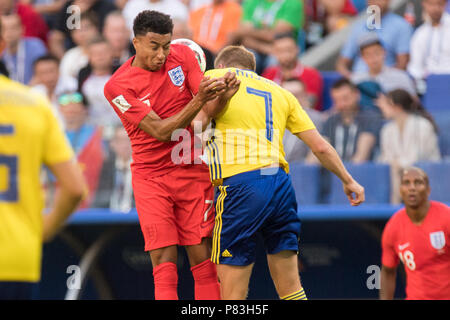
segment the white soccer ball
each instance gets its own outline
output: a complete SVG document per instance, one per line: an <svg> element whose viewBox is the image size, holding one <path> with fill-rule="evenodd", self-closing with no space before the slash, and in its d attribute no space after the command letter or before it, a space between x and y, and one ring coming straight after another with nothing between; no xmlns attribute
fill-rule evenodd
<svg viewBox="0 0 450 320"><path fill-rule="evenodd" d="M204 52L200 46L192 40L184 38L179 38L181 39L176 39L172 41L171 40L171 44L182 44L187 46L194 52L200 67L201 71L204 73L206 69L206 57Z"/></svg>

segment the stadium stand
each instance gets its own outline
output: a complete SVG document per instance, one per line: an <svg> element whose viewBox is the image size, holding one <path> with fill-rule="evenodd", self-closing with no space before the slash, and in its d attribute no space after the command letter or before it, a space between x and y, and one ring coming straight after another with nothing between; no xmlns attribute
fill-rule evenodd
<svg viewBox="0 0 450 320"><path fill-rule="evenodd" d="M291 163L290 166L290 171L292 183L296 192L296 198L299 206L303 205L307 205L314 204L318 203L319 198L320 186L320 167L316 165L309 165L301 163Z"/></svg>
<svg viewBox="0 0 450 320"><path fill-rule="evenodd" d="M450 202L450 161L447 160L436 163L430 162L423 162L415 164L426 172L429 178L431 187L431 192L430 199L437 201L446 202Z"/></svg>
<svg viewBox="0 0 450 320"><path fill-rule="evenodd" d="M365 203L369 204L372 203L389 203L390 195L390 170L388 165L375 163L370 163L356 164L346 163L345 165L350 173L360 184L364 186L365 190L366 199ZM334 174L331 179L329 202L331 204L348 204L348 199L342 191L342 183Z"/></svg>
<svg viewBox="0 0 450 320"><path fill-rule="evenodd" d="M332 107L332 100L330 94L330 88L331 88L335 81L342 77L338 72L334 71L323 71L321 72L323 79L323 110L326 110Z"/></svg>
<svg viewBox="0 0 450 320"><path fill-rule="evenodd" d="M448 130L450 127L450 107L449 110L436 112L431 112L431 116L432 115L439 129L438 133L439 141L439 146L441 154L443 160L450 160L450 131ZM446 97L448 102L450 97Z"/></svg>
<svg viewBox="0 0 450 320"><path fill-rule="evenodd" d="M426 81L427 85L427 90L423 97L423 103L426 107L428 111L433 112L442 111L446 111L450 112L450 75L446 74L436 74L428 76Z"/></svg>

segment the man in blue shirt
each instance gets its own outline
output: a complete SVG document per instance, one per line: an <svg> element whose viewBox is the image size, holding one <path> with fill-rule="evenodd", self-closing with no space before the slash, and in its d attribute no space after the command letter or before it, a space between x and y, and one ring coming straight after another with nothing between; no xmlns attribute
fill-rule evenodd
<svg viewBox="0 0 450 320"><path fill-rule="evenodd" d="M386 51L385 62L386 66L394 67L405 70L409 59L409 53L410 41L413 31L412 27L400 16L389 11L389 6L390 0L368 0L368 6L378 6L381 16L379 25L376 24L377 19L371 15L373 11L369 11L367 18L356 22L351 31L348 39L343 48L336 64L336 70L345 77L350 78L352 72L366 72L368 69L360 54L359 43L363 37L367 37L367 33L373 32L377 34L381 41Z"/></svg>
<svg viewBox="0 0 450 320"><path fill-rule="evenodd" d="M29 37L27 38L23 37L23 27L19 16L15 14L3 16L2 15L1 20L3 32L3 36L5 41L6 47L1 57L9 73L10 78L27 85L33 76L33 64L36 59L47 53L47 50L44 43L38 38Z"/></svg>

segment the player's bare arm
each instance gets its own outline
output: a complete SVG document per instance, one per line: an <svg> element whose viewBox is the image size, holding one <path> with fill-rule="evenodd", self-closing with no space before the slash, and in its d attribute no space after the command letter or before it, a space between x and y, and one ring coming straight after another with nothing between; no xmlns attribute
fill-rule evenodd
<svg viewBox="0 0 450 320"><path fill-rule="evenodd" d="M218 94L225 88L225 82L221 79L210 79L209 77L205 77L200 83L198 92L188 104L177 114L171 117L162 120L154 111L150 111L139 124L139 128L160 141L166 142L171 141L172 133L177 129L182 129L187 127L202 108L208 101L216 98Z"/></svg>
<svg viewBox="0 0 450 320"><path fill-rule="evenodd" d="M309 147L320 162L325 168L332 172L342 181L344 192L347 196L351 205L354 206L360 205L365 199L364 188L356 182L346 169L335 149L324 139L316 129L313 129L302 132L296 134L298 138L299 138Z"/></svg>
<svg viewBox="0 0 450 320"><path fill-rule="evenodd" d="M192 127L194 127L194 123L199 120L202 124L202 130L205 130L211 120L221 113L224 109L229 99L231 99L238 90L240 85L240 80L236 79L236 74L231 72L227 72L222 78L225 84L226 84L226 88L220 92L218 92L218 96L214 99L207 102L200 112L196 116L191 124Z"/></svg>
<svg viewBox="0 0 450 320"><path fill-rule="evenodd" d="M380 287L379 296L381 300L392 300L394 297L395 288L396 284L396 268L390 268L383 265L382 266L381 270Z"/></svg>
<svg viewBox="0 0 450 320"><path fill-rule="evenodd" d="M52 165L48 167L55 176L58 183L58 188L53 207L50 213L44 215L43 226L43 241L50 241L56 234L70 215L74 211L81 201L87 191L84 179L77 163L73 160Z"/></svg>

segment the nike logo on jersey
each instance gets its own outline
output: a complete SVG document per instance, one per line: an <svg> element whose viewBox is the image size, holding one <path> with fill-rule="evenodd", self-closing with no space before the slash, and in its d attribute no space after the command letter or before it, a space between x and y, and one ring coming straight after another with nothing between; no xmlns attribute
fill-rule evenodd
<svg viewBox="0 0 450 320"><path fill-rule="evenodd" d="M141 98L137 98L141 101L142 101L150 95L150 93L147 94L143 97Z"/></svg>
<svg viewBox="0 0 450 320"><path fill-rule="evenodd" d="M138 98L138 99L148 106L150 107L150 101L149 99L143 100L151 95L150 94L149 92L148 94L147 94L143 97L142 98Z"/></svg>
<svg viewBox="0 0 450 320"><path fill-rule="evenodd" d="M410 244L408 241L407 243L406 243L402 245L398 245L399 250L401 251L408 247Z"/></svg>

